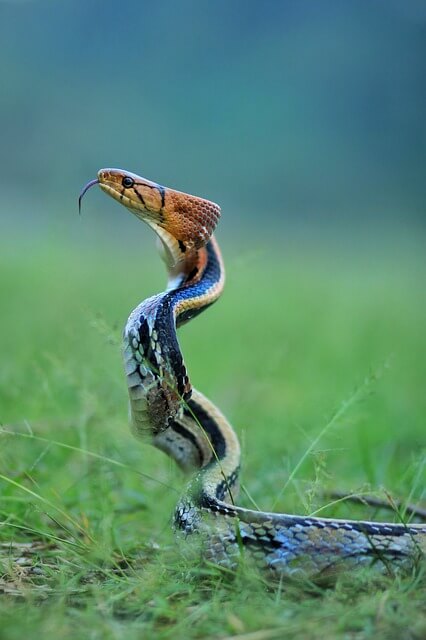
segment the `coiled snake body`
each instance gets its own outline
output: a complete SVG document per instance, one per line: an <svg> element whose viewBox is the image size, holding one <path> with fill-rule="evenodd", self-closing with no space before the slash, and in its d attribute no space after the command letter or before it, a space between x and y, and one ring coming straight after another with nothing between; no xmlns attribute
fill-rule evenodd
<svg viewBox="0 0 426 640"><path fill-rule="evenodd" d="M212 234L220 217L220 208L214 203L167 188L123 170L105 168L83 190L79 200L92 185L96 184L154 229L160 239L160 247L169 272L168 286L164 292L144 300L130 315L124 331L124 358L130 402L131 421L134 432L171 456L182 469L192 474L188 489L176 507L173 525L186 536L196 534L205 558L221 565L234 566L242 553L279 575L300 574L314 576L327 574L342 566L349 567L375 563L383 569L396 566L411 568L426 551L426 525L384 523L320 518L253 511L236 506L234 502L238 489L240 449L237 437L227 420L211 402L191 386L176 335L176 329L215 302L222 292L224 284L224 269L219 248Z"/></svg>

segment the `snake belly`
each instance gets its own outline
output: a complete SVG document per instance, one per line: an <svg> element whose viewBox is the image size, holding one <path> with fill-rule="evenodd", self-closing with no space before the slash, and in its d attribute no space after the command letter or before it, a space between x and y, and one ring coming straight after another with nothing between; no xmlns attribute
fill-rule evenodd
<svg viewBox="0 0 426 640"><path fill-rule="evenodd" d="M375 564L382 571L391 571L395 568L413 569L426 554L426 525L330 519L254 511L236 506L240 461L240 445L232 426L213 403L192 387L177 338L177 329L213 304L222 293L225 279L221 253L213 234L220 217L220 207L208 200L179 192L120 169L101 169L96 180L89 183L79 199L94 183L156 231L169 277L167 289L143 301L131 312L124 331L124 363L130 402L131 425L135 434L165 452L190 476L188 488L175 509L174 525L185 541L197 540L204 559L233 568L243 556L279 576L305 575L314 577L333 573L338 569Z"/></svg>

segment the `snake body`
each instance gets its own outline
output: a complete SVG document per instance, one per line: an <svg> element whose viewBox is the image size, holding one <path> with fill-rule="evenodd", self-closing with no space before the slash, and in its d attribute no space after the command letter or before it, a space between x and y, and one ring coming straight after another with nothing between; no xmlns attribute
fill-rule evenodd
<svg viewBox="0 0 426 640"><path fill-rule="evenodd" d="M210 201L167 188L120 169L99 170L98 178L87 185L82 194L94 183L154 229L160 239L162 254L170 276L166 290L143 301L131 313L124 331L124 362L130 401L131 422L134 433L168 454L191 477L187 490L175 509L174 526L184 537L199 541L204 558L218 564L233 567L243 554L278 575L298 575L321 576L341 568L375 564L385 571L397 567L412 568L426 552L426 525L330 519L254 511L236 506L240 461L240 449L238 439L230 424L217 408L191 385L176 335L177 328L200 313L218 299L224 287L224 268L218 244L212 234L220 217L220 207Z"/></svg>

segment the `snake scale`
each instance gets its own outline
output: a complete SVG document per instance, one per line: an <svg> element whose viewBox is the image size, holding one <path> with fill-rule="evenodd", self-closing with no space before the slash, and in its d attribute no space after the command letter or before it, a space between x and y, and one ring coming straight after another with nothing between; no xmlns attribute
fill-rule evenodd
<svg viewBox="0 0 426 640"><path fill-rule="evenodd" d="M279 576L305 575L313 577L334 573L337 569L374 564L384 571L396 567L413 568L426 551L426 525L331 519L255 511L236 506L234 501L237 494L240 463L240 446L236 435L228 421L214 405L191 385L177 338L176 329L199 314L217 300L224 288L224 268L219 248L213 234L220 217L220 208L215 203L165 187L121 169L101 169L97 178L88 183L81 193L79 202L88 189L96 184L106 193L126 207L156 232L169 277L166 290L143 301L131 313L124 330L124 360L130 403L131 422L134 433L168 454L191 478L185 494L179 501L174 514L174 527L187 539L198 540L204 559L233 568L242 554Z"/></svg>

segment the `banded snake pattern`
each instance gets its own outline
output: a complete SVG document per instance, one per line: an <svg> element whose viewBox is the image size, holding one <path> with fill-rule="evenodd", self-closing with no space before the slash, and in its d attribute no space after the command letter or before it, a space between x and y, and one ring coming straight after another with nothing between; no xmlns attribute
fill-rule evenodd
<svg viewBox="0 0 426 640"><path fill-rule="evenodd" d="M134 433L169 455L191 478L186 492L177 505L174 516L174 526L185 538L198 539L204 559L233 568L242 554L278 576L306 575L315 577L334 573L337 569L374 564L383 570L395 567L412 568L426 552L426 525L331 519L254 511L236 506L240 461L240 448L237 436L229 423L213 403L191 386L175 330L206 309L218 299L224 287L224 267L220 251L213 234L220 217L220 206L205 199L179 192L120 169L101 169L97 178L88 183L80 195L79 206L86 191L95 184L152 228L158 236L160 250L167 267L169 277L166 290L143 301L130 314L124 332L124 360L130 403L131 424Z"/></svg>

